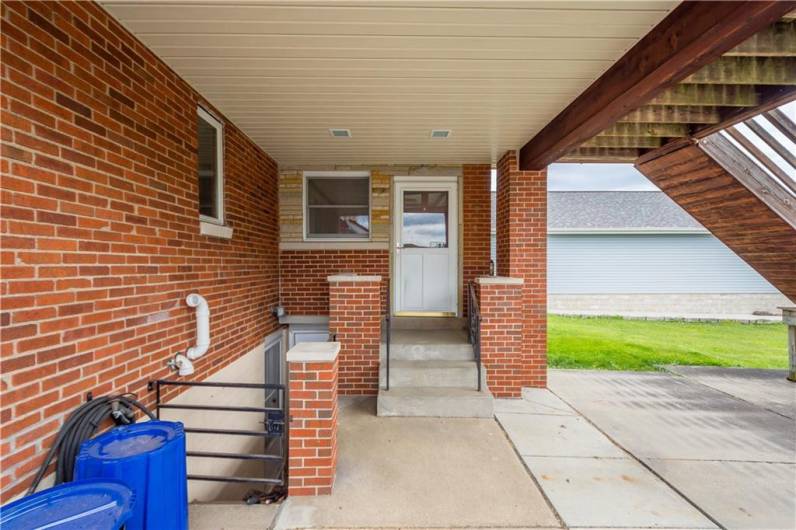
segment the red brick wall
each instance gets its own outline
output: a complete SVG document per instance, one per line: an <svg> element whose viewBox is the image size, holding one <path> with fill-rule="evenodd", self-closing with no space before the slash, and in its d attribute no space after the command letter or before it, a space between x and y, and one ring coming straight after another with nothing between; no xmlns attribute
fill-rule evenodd
<svg viewBox="0 0 796 530"><path fill-rule="evenodd" d="M327 315L329 311L329 289L328 276L337 274L352 273L363 275L378 275L382 277L382 307L386 307L386 290L389 283L389 250L282 250L280 254L280 282L281 302L289 314L300 315Z"/></svg>
<svg viewBox="0 0 796 530"><path fill-rule="evenodd" d="M516 386L546 386L547 350L546 328L547 266L546 248L547 242L547 184L546 171L518 171L516 152L510 150L500 160L497 170L497 271L500 276L524 279L523 294L523 351L522 364L526 369L517 376Z"/></svg>
<svg viewBox="0 0 796 530"><path fill-rule="evenodd" d="M277 302L277 168L275 162L230 123L226 124L225 158L227 223L235 230L232 241L199 235L196 165L196 106L201 97L93 2L3 2L2 129L2 305L0 313L2 328L2 407L2 495L5 500L26 488L66 414L82 401L86 393L136 392L150 406L154 397L145 391L148 379L171 376L164 363L195 340L194 314L183 301L194 290L208 298L211 312L211 349L196 365L195 379L203 379L256 346L277 324L268 312Z"/></svg>
<svg viewBox="0 0 796 530"><path fill-rule="evenodd" d="M462 194L463 200L462 215L463 225L462 244L463 262L462 269L462 298L463 316L467 315L467 291L469 282L478 277L490 275L491 204L491 166L487 164L480 165L463 165Z"/></svg>
<svg viewBox="0 0 796 530"><path fill-rule="evenodd" d="M288 488L288 495L295 496L331 494L334 483L338 452L337 447L338 417L338 358L331 362L289 362L290 398L289 410L290 418Z"/></svg>
<svg viewBox="0 0 796 530"><path fill-rule="evenodd" d="M330 281L329 330L341 347L339 358L339 386L341 395L377 395L379 385L379 375L381 324L382 315L380 298L381 282L361 279L356 281Z"/></svg>
<svg viewBox="0 0 796 530"><path fill-rule="evenodd" d="M477 282L477 293L481 318L480 331L481 361L486 370L488 388L494 396L504 398L519 397L527 368L523 364L523 329L522 302L523 288L522 284L498 284Z"/></svg>

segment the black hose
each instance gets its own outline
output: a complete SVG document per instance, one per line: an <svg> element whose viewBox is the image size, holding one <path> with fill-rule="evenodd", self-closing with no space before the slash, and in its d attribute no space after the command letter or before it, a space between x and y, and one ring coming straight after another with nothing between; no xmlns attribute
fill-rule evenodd
<svg viewBox="0 0 796 530"><path fill-rule="evenodd" d="M64 423L31 485L26 495L34 493L44 476L53 459L57 456L55 483L56 485L73 480L75 461L82 443L92 437L105 420L111 418L118 425L130 424L135 422L134 409L139 409L152 420L156 419L155 415L135 398L134 394L120 394L98 397L86 402L73 411Z"/></svg>

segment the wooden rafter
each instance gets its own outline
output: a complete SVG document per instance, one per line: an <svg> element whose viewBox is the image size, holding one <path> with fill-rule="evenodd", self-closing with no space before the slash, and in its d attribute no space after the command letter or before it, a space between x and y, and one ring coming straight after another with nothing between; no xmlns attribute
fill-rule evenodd
<svg viewBox="0 0 796 530"><path fill-rule="evenodd" d="M615 124L601 132L597 137L608 136L617 136L621 137L644 136L668 138L682 136L688 134L688 128L685 124L673 123L655 123L643 122L629 123L624 122Z"/></svg>
<svg viewBox="0 0 796 530"><path fill-rule="evenodd" d="M648 104L671 106L715 106L742 107L755 106L760 102L755 86L745 85L683 84L679 84L666 90L651 100Z"/></svg>
<svg viewBox="0 0 796 530"><path fill-rule="evenodd" d="M520 169L541 169L611 125L629 111L647 103L661 92L714 61L758 32L768 27L796 8L796 1L770 1L718 2L696 1L683 2L520 150Z"/></svg>
<svg viewBox="0 0 796 530"><path fill-rule="evenodd" d="M766 113L765 115L767 119L793 142L796 143L796 124L783 113L779 110L775 109Z"/></svg>
<svg viewBox="0 0 796 530"><path fill-rule="evenodd" d="M581 144L581 147L604 147L627 148L656 148L661 146L663 142L662 138L651 136L597 136Z"/></svg>
<svg viewBox="0 0 796 530"><path fill-rule="evenodd" d="M753 119L743 122L749 128L775 151L776 153L796 169L796 153L787 148L779 141L763 126Z"/></svg>
<svg viewBox="0 0 796 530"><path fill-rule="evenodd" d="M796 85L796 57L722 57L722 58L704 67L684 80L683 83L695 83L702 84L739 86L762 85Z"/></svg>
<svg viewBox="0 0 796 530"><path fill-rule="evenodd" d="M796 57L796 26L783 17L782 21L773 24L767 28L757 33L725 54L728 57L740 56L761 57L771 56L772 57Z"/></svg>
<svg viewBox="0 0 796 530"><path fill-rule="evenodd" d="M570 152L561 158L561 162L584 163L633 163L644 151L639 149L627 148L593 148L581 147Z"/></svg>
<svg viewBox="0 0 796 530"><path fill-rule="evenodd" d="M630 112L618 120L618 123L644 123L667 124L714 124L722 121L717 107L705 106L678 106L646 105Z"/></svg>

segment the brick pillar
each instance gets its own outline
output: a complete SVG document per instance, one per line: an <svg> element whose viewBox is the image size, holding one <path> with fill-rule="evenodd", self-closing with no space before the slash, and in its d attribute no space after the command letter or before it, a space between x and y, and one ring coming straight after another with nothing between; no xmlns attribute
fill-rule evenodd
<svg viewBox="0 0 796 530"><path fill-rule="evenodd" d="M462 295L464 316L468 315L467 300L468 283L481 276L490 275L491 202L491 166L487 164L468 164L463 166L462 187L462 273L463 285Z"/></svg>
<svg viewBox="0 0 796 530"><path fill-rule="evenodd" d="M341 395L377 395L379 386L379 372L382 307L380 294L381 286L381 276L336 275L328 277L329 285L329 333L341 344L339 384Z"/></svg>
<svg viewBox="0 0 796 530"><path fill-rule="evenodd" d="M289 376L289 431L288 494L297 496L330 494L334 483L337 459L338 401L338 355L341 344L334 342L321 343L308 342L298 344L287 353Z"/></svg>
<svg viewBox="0 0 796 530"><path fill-rule="evenodd" d="M527 369L523 364L523 321L522 312L523 280L518 278L496 277L481 277L476 280L481 322L480 331L481 361L486 370L488 388L495 397L520 397L523 378Z"/></svg>
<svg viewBox="0 0 796 530"><path fill-rule="evenodd" d="M497 271L500 276L523 279L522 307L523 325L522 372L515 375L517 387L546 387L547 371L547 339L546 335L547 315L547 258L546 254L547 240L547 199L546 170L536 171L518 171L516 151L508 151L500 160L497 170Z"/></svg>

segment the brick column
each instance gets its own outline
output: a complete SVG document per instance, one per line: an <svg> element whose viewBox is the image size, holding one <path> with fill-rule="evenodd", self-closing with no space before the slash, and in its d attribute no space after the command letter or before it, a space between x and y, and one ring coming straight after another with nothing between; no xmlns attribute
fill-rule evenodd
<svg viewBox="0 0 796 530"><path fill-rule="evenodd" d="M334 483L337 459L338 401L338 355L341 344L334 342L321 343L308 342L298 344L287 353L289 376L289 410L288 495L302 496L330 494Z"/></svg>
<svg viewBox="0 0 796 530"><path fill-rule="evenodd" d="M488 388L495 397L520 397L524 379L527 368L523 364L523 320L522 316L523 288L524 280L517 278L495 277L481 277L476 280L477 292L481 317L480 335L481 353L481 361L486 370Z"/></svg>
<svg viewBox="0 0 796 530"><path fill-rule="evenodd" d="M515 375L517 387L546 387L547 371L547 339L546 335L547 317L547 179L546 171L518 171L516 151L508 151L500 160L497 170L497 272L501 276L523 279L522 309L523 325L522 372Z"/></svg>
<svg viewBox="0 0 796 530"><path fill-rule="evenodd" d="M377 395L379 386L379 371L382 307L380 294L381 284L381 276L336 275L328 277L329 285L329 333L341 344L339 384L341 395Z"/></svg>
<svg viewBox="0 0 796 530"><path fill-rule="evenodd" d="M491 166L487 164L465 164L462 171L462 298L463 316L468 315L467 301L468 283L481 276L490 275L491 225Z"/></svg>

